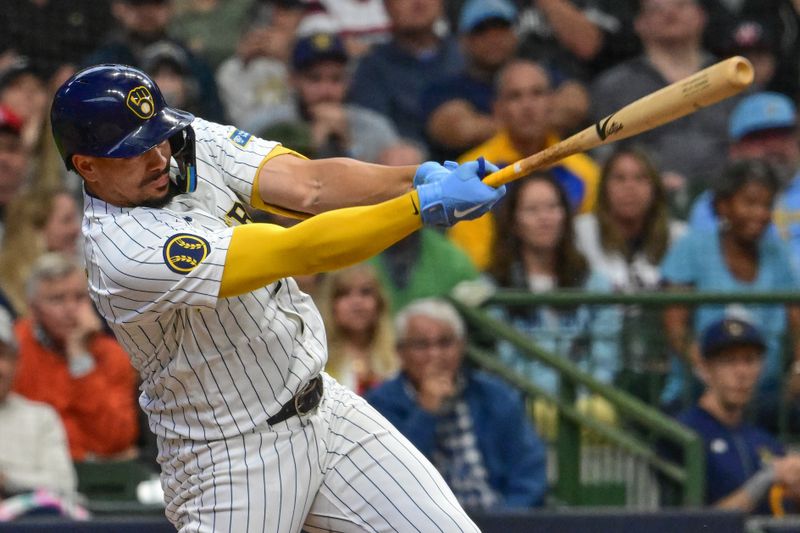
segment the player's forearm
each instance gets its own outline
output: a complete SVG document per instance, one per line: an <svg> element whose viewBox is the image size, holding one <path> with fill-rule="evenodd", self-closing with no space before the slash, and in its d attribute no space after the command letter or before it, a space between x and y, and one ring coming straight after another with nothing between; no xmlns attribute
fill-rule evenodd
<svg viewBox="0 0 800 533"><path fill-rule="evenodd" d="M347 158L335 158L305 161L288 155L271 159L261 170L258 179L259 198L265 203L282 207L305 213L316 214L345 207L370 205L394 198L410 190L416 166L402 166L394 167L367 163Z"/></svg>
<svg viewBox="0 0 800 533"><path fill-rule="evenodd" d="M222 298L246 293L287 276L309 274L336 269L362 261L378 253L422 226L416 190L393 199L375 205L335 210L309 219L287 229L267 224L252 224L235 227L227 254L219 293Z"/></svg>

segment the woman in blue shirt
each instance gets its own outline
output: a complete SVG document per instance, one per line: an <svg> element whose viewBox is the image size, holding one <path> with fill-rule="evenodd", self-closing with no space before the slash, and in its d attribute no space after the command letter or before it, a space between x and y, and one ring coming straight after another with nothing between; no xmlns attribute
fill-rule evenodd
<svg viewBox="0 0 800 533"><path fill-rule="evenodd" d="M771 221L774 199L779 187L778 177L767 163L755 160L733 162L724 171L714 193L714 206L720 221L717 231L691 231L670 249L662 265L662 276L667 286L675 290L693 290L713 292L767 292L796 290L797 283L785 245L778 237L766 230ZM695 370L699 356L698 347L694 337L712 322L726 316L737 316L748 320L764 332L767 340L767 350L756 399L758 414L772 420L773 427L784 365L784 340L788 322L794 332L800 328L799 314L793 305L700 305L693 312L686 306L674 306L665 310L664 322L670 348L673 352L671 371L662 395L662 402L667 410L674 412L684 405L683 400L696 400L697 380L687 383L687 361ZM796 346L792 346L792 353L799 353Z"/></svg>

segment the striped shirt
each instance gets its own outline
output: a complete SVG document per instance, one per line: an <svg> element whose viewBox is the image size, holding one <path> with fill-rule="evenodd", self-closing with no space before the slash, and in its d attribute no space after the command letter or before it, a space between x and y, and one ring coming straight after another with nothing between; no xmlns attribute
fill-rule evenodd
<svg viewBox="0 0 800 533"><path fill-rule="evenodd" d="M90 294L99 310L129 354L142 379L140 405L148 416L151 430L160 437L211 440L242 434L263 423L321 370L327 357L324 329L320 316L310 297L300 291L292 278L283 279L244 295L224 299L217 297L233 225L249 221L243 206L249 202L255 177L264 159L278 145L233 128L195 119L198 187L194 193L177 195L165 208L119 208L87 194L83 229Z"/></svg>

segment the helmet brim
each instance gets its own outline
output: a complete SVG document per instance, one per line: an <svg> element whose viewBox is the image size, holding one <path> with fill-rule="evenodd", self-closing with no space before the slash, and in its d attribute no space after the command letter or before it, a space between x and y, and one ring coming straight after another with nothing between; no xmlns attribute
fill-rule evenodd
<svg viewBox="0 0 800 533"><path fill-rule="evenodd" d="M195 118L193 114L185 111L165 106L161 111L135 129L116 144L107 150L103 157L116 158L125 158L137 156L153 148L190 125Z"/></svg>

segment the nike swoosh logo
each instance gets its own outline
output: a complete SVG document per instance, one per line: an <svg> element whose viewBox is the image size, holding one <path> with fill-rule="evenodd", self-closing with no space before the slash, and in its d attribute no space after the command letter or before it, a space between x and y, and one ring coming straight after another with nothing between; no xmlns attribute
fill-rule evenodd
<svg viewBox="0 0 800 533"><path fill-rule="evenodd" d="M483 203L471 207L464 210L454 209L453 213L455 218L463 218L468 215L472 213L486 205L487 204Z"/></svg>

